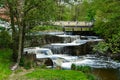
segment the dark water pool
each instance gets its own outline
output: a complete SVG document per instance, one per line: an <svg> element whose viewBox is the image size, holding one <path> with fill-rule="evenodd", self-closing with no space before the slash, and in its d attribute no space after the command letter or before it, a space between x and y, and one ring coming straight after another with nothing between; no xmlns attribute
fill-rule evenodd
<svg viewBox="0 0 120 80"><path fill-rule="evenodd" d="M100 68L102 69L93 69L93 74L98 77L98 80L120 80L120 70L118 69L104 69Z"/></svg>

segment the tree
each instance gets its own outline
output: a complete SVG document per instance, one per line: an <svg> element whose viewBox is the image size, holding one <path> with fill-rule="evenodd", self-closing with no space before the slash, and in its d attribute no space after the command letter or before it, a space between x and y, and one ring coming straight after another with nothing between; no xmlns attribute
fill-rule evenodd
<svg viewBox="0 0 120 80"><path fill-rule="evenodd" d="M119 42L120 32L119 34L120 26L120 22L119 24L120 20L120 9L119 11L120 5L119 7L120 1L118 0L101 0L97 1L99 0L94 0L93 3L94 6L92 6L93 11L94 10L96 15L95 16L96 21L95 24L95 29L94 27L95 32L101 35L109 45L109 51L112 53L120 53L120 47Z"/></svg>
<svg viewBox="0 0 120 80"><path fill-rule="evenodd" d="M47 21L54 19L55 18L51 16L54 14L54 0L6 0L6 3L5 3L9 11L10 18L11 20L12 32L13 44L14 46L13 51L15 50L17 51L14 51L18 53L17 62L13 68L12 68L13 70L16 69L20 62L21 56L23 52L24 42L25 34L27 25L28 27L31 22L35 25L36 22ZM19 26L16 29L15 25ZM18 39L18 40L15 39L19 38Z"/></svg>

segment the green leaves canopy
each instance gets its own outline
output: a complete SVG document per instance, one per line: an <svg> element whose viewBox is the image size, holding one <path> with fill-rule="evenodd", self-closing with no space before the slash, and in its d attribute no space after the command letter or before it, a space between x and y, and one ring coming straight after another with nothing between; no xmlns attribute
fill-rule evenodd
<svg viewBox="0 0 120 80"><path fill-rule="evenodd" d="M94 0L93 3L94 6L92 8L96 13L95 18L96 20L95 25L95 29L94 27L95 32L99 34L103 37L104 37L104 38L109 45L109 48L112 53L120 53L120 40L119 42L120 38L120 8L119 4L120 6L120 1L118 0L101 0L97 1L99 0Z"/></svg>

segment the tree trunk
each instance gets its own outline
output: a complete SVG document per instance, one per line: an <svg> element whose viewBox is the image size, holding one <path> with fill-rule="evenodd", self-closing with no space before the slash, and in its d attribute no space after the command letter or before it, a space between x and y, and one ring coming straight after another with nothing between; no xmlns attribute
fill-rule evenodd
<svg viewBox="0 0 120 80"><path fill-rule="evenodd" d="M24 27L23 29L24 26L21 25L19 29L20 29L19 32L19 38L18 51L18 55L16 64L13 66L11 70L14 70L18 68L21 58L21 54L23 53L23 40L24 42L23 38L24 34L23 36L24 29L23 31Z"/></svg>
<svg viewBox="0 0 120 80"><path fill-rule="evenodd" d="M16 18L17 18L18 22L17 24L19 28L19 38L18 51L17 64L16 62L15 66L13 66L12 70L14 70L18 67L21 60L22 52L23 54L24 40L24 33L25 25L24 14L23 10L24 11L23 7L24 5L24 0L18 0L17 2L19 6L18 5L17 10L18 14Z"/></svg>

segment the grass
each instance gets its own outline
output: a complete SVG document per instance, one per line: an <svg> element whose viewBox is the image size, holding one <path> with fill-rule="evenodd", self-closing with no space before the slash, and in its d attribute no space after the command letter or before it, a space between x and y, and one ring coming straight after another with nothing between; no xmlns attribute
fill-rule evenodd
<svg viewBox="0 0 120 80"><path fill-rule="evenodd" d="M47 69L49 70L43 69L37 69L31 73L26 74L27 79L30 80L87 80L87 79L85 74L79 71L67 70L55 70Z"/></svg>
<svg viewBox="0 0 120 80"><path fill-rule="evenodd" d="M12 51L9 49L0 49L0 80L5 80L11 73L10 67L11 61L11 57Z"/></svg>

